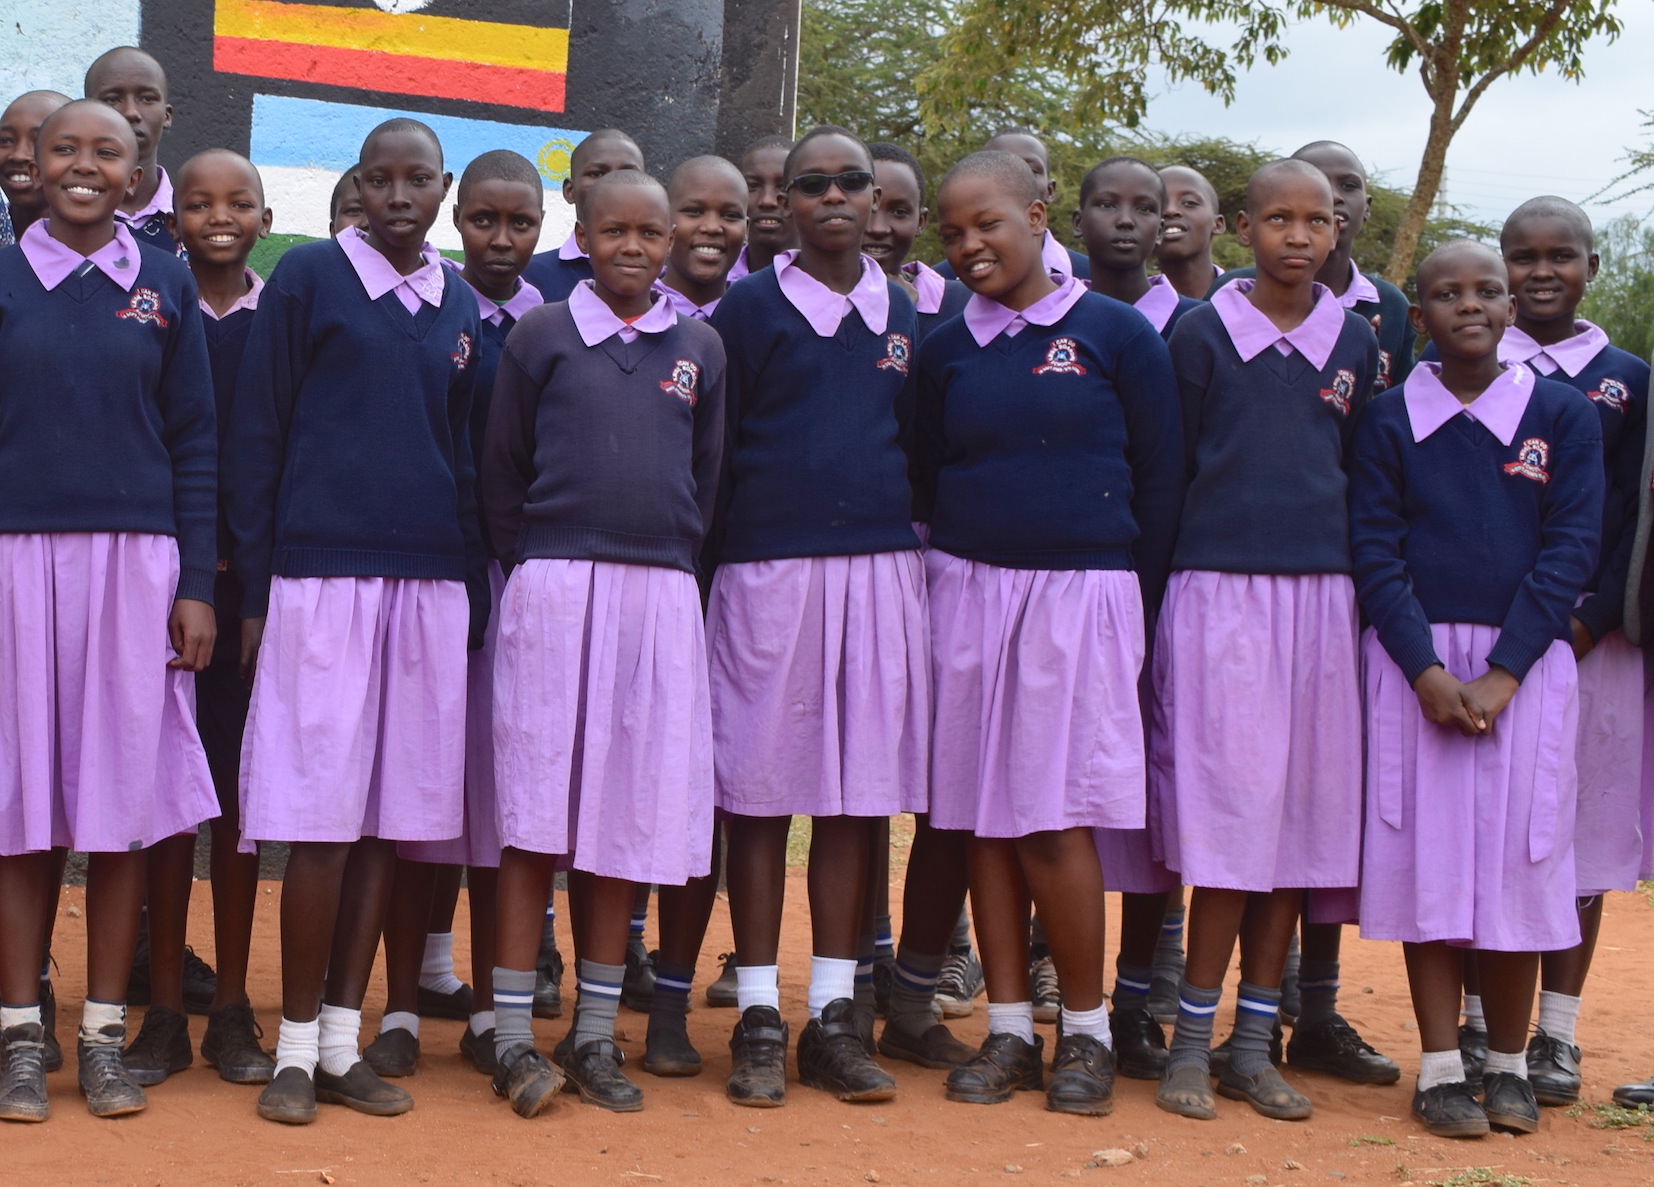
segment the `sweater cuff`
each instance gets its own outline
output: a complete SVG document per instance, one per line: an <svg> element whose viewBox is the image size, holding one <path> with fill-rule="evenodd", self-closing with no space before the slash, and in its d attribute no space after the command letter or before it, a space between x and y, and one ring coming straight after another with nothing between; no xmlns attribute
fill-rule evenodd
<svg viewBox="0 0 1654 1187"><path fill-rule="evenodd" d="M264 618L268 613L271 583L270 574L247 575L242 574L243 592L240 618Z"/></svg>
<svg viewBox="0 0 1654 1187"><path fill-rule="evenodd" d="M1528 672L1550 647L1552 640L1543 640L1537 644L1518 637L1507 630L1502 632L1487 658L1489 664L1505 668L1521 682L1526 678Z"/></svg>
<svg viewBox="0 0 1654 1187"><path fill-rule="evenodd" d="M1410 686L1429 668L1441 664L1434 649L1432 635L1427 631L1385 645L1393 660L1402 671Z"/></svg>
<svg viewBox="0 0 1654 1187"><path fill-rule="evenodd" d="M203 602L209 605L213 605L217 573L215 569L205 569L183 568L180 572L174 599L192 600Z"/></svg>
<svg viewBox="0 0 1654 1187"><path fill-rule="evenodd" d="M1596 593L1586 597L1583 602L1572 610L1571 615L1582 622L1590 632L1594 643L1600 642L1604 636L1623 626L1624 597L1612 597L1605 593Z"/></svg>

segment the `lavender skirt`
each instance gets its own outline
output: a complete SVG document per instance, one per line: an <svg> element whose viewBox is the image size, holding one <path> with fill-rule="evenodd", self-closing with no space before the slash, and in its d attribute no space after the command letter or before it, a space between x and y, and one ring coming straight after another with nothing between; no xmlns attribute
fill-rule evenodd
<svg viewBox="0 0 1654 1187"><path fill-rule="evenodd" d="M1576 669L1569 645L1557 640L1533 668L1486 738L1468 738L1424 719L1410 684L1369 629L1362 645L1368 745L1368 782L1361 915L1363 937L1412 942L1440 941L1501 951L1545 951L1572 947L1580 938L1575 902L1574 824L1577 777L1574 756L1579 710ZM1499 627L1456 623L1431 626L1436 651L1447 670L1464 682L1481 676L1499 635Z"/></svg>
<svg viewBox="0 0 1654 1187"><path fill-rule="evenodd" d="M462 836L447 841L407 841L398 843L398 857L413 861L491 868L498 868L501 848L496 817L493 729L493 678L499 626L499 611L505 579L497 562L490 561L488 568L490 587L490 615L481 650L468 652L464 768L464 819Z"/></svg>
<svg viewBox="0 0 1654 1187"><path fill-rule="evenodd" d="M165 667L174 656L166 630L180 575L176 544L172 537L133 533L65 533L61 534L0 534L0 856L15 856L58 846L93 852L122 852L146 847L218 815L217 799L194 719L194 675Z"/></svg>
<svg viewBox="0 0 1654 1187"><path fill-rule="evenodd" d="M1362 737L1357 671L1357 617L1352 583L1347 576L1331 574L1281 576L1179 571L1170 580L1160 619L1155 653L1149 784L1158 855L1191 886L1254 891L1283 888L1355 886L1359 880Z"/></svg>
<svg viewBox="0 0 1654 1187"><path fill-rule="evenodd" d="M865 555L799 558L726 564L715 575L707 615L718 807L740 815L886 816L927 810L931 710L929 644L923 559L917 550Z"/></svg>
<svg viewBox="0 0 1654 1187"><path fill-rule="evenodd" d="M1642 860L1638 875L1640 880L1654 879L1654 697L1649 689L1644 692L1644 729L1642 754L1640 809Z"/></svg>
<svg viewBox="0 0 1654 1187"><path fill-rule="evenodd" d="M1575 833L1576 884L1579 895L1590 896L1611 890L1634 890L1643 859L1642 812L1642 764L1644 721L1644 664L1642 651L1628 642L1620 630L1606 634L1578 665L1579 732L1577 753L1578 793Z"/></svg>
<svg viewBox="0 0 1654 1187"><path fill-rule="evenodd" d="M713 805L712 733L705 644L698 589L693 575L664 567L536 558L515 568L502 599L494 680L494 733L499 834L502 845L544 854L573 854L572 868L619 879L677 885L709 872Z"/></svg>
<svg viewBox="0 0 1654 1187"><path fill-rule="evenodd" d="M1075 828L1141 828L1144 822L1145 758L1137 682L1144 654L1144 619L1137 575L1125 570L1021 570L988 565L931 549L925 557L930 603L935 708L930 821L933 827L1002 838Z"/></svg>
<svg viewBox="0 0 1654 1187"><path fill-rule="evenodd" d="M1096 828L1093 832L1106 890L1131 894L1154 894L1169 893L1181 884L1179 875L1168 868L1155 852L1152 828L1137 829Z"/></svg>
<svg viewBox="0 0 1654 1187"><path fill-rule="evenodd" d="M267 624L259 656L242 754L241 776L242 848L261 840L348 842L367 836L398 840L449 840L462 832L468 603L462 582L356 577L275 579L272 584Z"/></svg>

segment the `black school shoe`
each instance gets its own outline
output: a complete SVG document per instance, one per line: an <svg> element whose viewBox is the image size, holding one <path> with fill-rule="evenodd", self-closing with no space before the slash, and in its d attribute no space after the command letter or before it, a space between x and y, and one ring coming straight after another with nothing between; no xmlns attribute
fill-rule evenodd
<svg viewBox="0 0 1654 1187"><path fill-rule="evenodd" d="M1491 1128L1515 1134L1526 1134L1536 1132L1539 1126L1540 1113L1533 1087L1528 1080L1514 1073L1499 1072L1485 1075L1483 1105Z"/></svg>
<svg viewBox="0 0 1654 1187"><path fill-rule="evenodd" d="M201 1054L204 1061L217 1068L220 1078L227 1082L241 1084L268 1083L274 1076L275 1060L261 1045L263 1033L249 1004L242 1003L228 1006L209 1014L206 1032L201 1044Z"/></svg>
<svg viewBox="0 0 1654 1187"><path fill-rule="evenodd" d="M629 939L625 959L621 998L621 1004L636 1012L649 1013L652 1004L655 982L653 955L644 946L644 941L640 938Z"/></svg>
<svg viewBox="0 0 1654 1187"><path fill-rule="evenodd" d="M1613 1090L1612 1099L1615 1104L1628 1108L1633 1108L1654 1106L1654 1077L1650 1077L1648 1080L1620 1085Z"/></svg>
<svg viewBox="0 0 1654 1187"><path fill-rule="evenodd" d="M46 1082L44 1029L39 1023L22 1023L0 1032L0 1062L4 1063L0 1076L0 1120L23 1122L40 1122L48 1119L49 1109Z"/></svg>
<svg viewBox="0 0 1654 1187"><path fill-rule="evenodd" d="M664 1077L685 1077L699 1075L702 1069L702 1061L698 1052L688 1038L685 1019L681 1014L658 1019L652 1013L647 1032L643 1069L651 1074Z"/></svg>
<svg viewBox="0 0 1654 1187"><path fill-rule="evenodd" d="M362 1060L379 1076L385 1078L399 1078L416 1075L421 1048L418 1037L404 1028L397 1027L387 1031L382 1031L362 1053Z"/></svg>
<svg viewBox="0 0 1654 1187"><path fill-rule="evenodd" d="M1088 1116L1105 1116L1113 1110L1114 1060L1112 1052L1099 1040L1089 1035L1065 1034L1058 1039L1047 1089L1046 1110Z"/></svg>
<svg viewBox="0 0 1654 1187"><path fill-rule="evenodd" d="M1212 1076L1219 1076L1228 1068L1232 1053L1232 1036L1218 1045L1212 1048L1209 1061L1209 1069ZM1273 1026L1269 1043L1268 1056L1271 1064L1278 1067L1284 1060L1284 1030L1278 1016Z"/></svg>
<svg viewBox="0 0 1654 1187"><path fill-rule="evenodd" d="M474 996L471 985L461 983L460 988L450 993L443 993L420 985L417 990L416 1014L421 1017L461 1021L468 1021L473 1011Z"/></svg>
<svg viewBox="0 0 1654 1187"><path fill-rule="evenodd" d="M44 1050L43 1061L44 1072L56 1072L62 1068L64 1061L62 1049L56 1033L57 1006L53 984L48 980L42 980L40 984L39 996L43 1033Z"/></svg>
<svg viewBox="0 0 1654 1187"><path fill-rule="evenodd" d="M733 1104L767 1109L785 1104L786 1082L786 1058L790 1039L788 1026L773 1007L756 1005L747 1008L738 1019L729 1042L732 1058L731 1073L726 1083L726 1095Z"/></svg>
<svg viewBox="0 0 1654 1187"><path fill-rule="evenodd" d="M497 1060L490 1087L496 1095L508 1100L514 1112L525 1119L534 1117L550 1108L564 1083L564 1074L530 1044L522 1043L511 1047ZM492 1027L487 1033L491 1040L494 1033Z"/></svg>
<svg viewBox="0 0 1654 1187"><path fill-rule="evenodd" d="M1528 1077L1537 1101L1541 1106L1560 1107L1572 1105L1579 1101L1582 1080L1580 1068L1581 1050L1577 1045L1566 1043L1538 1029L1530 1039L1526 1054Z"/></svg>
<svg viewBox="0 0 1654 1187"><path fill-rule="evenodd" d="M1467 1081L1456 1081L1437 1085L1427 1090L1416 1090L1412 1102L1412 1112L1432 1136L1457 1139L1481 1138L1489 1134L1489 1118L1472 1087Z"/></svg>
<svg viewBox="0 0 1654 1187"><path fill-rule="evenodd" d="M496 1031L492 1026L479 1035L472 1031L469 1025L462 1032L458 1045L460 1053L478 1072L492 1077L499 1071L499 1065L496 1053Z"/></svg>
<svg viewBox="0 0 1654 1187"><path fill-rule="evenodd" d="M1016 1091L1038 1091L1044 1089L1043 1040L1037 1033L1032 1045L1013 1033L989 1034L975 1057L955 1068L945 1080L945 1093L948 1100L964 1103L995 1104L1010 1100Z"/></svg>
<svg viewBox="0 0 1654 1187"><path fill-rule="evenodd" d="M537 968L532 1013L534 1018L559 1019L563 1013L560 986L564 968L563 960L557 948L553 946L548 949L542 947Z"/></svg>
<svg viewBox="0 0 1654 1187"><path fill-rule="evenodd" d="M260 1094L257 1104L257 1113L263 1119L290 1125L314 1123L317 1115L317 1097L313 1079L300 1068L289 1066L276 1073Z"/></svg>
<svg viewBox="0 0 1654 1187"><path fill-rule="evenodd" d="M1114 1050L1115 1065L1120 1075L1133 1079L1159 1081L1170 1057L1162 1028L1149 1009L1142 1007L1120 1007L1110 1012L1109 1021Z"/></svg>
<svg viewBox="0 0 1654 1187"><path fill-rule="evenodd" d="M123 1063L134 1081L144 1087L159 1085L171 1074L188 1068L194 1060L186 1016L162 1006L151 1006L146 1013L137 1036L122 1054Z"/></svg>
<svg viewBox="0 0 1654 1187"><path fill-rule="evenodd" d="M738 1006L738 956L733 952L719 954L721 965L720 976L708 985L704 993L704 998L707 1005L717 1008L726 1008Z"/></svg>
<svg viewBox="0 0 1654 1187"><path fill-rule="evenodd" d="M562 1091L578 1094L583 1102L616 1112L641 1111L644 1103L643 1092L621 1072L621 1056L612 1039L605 1038L589 1040L575 1047L573 1030L554 1049L553 1060L565 1075Z"/></svg>
<svg viewBox="0 0 1654 1187"><path fill-rule="evenodd" d="M1285 1050L1286 1059L1294 1068L1321 1072L1355 1083L1385 1085L1396 1083L1400 1077L1400 1067L1369 1045L1341 1015L1335 1014L1318 1022L1297 1026Z"/></svg>
<svg viewBox="0 0 1654 1187"><path fill-rule="evenodd" d="M948 1070L959 1067L975 1058L977 1051L954 1037L946 1025L937 1021L917 1036L887 1021L878 1040L877 1049L879 1054L914 1063L927 1068Z"/></svg>
<svg viewBox="0 0 1654 1187"><path fill-rule="evenodd" d="M315 1097L318 1102L343 1105L358 1112L374 1116L394 1116L408 1112L415 1106L412 1096L402 1088L386 1083L365 1061L358 1059L344 1075L331 1075L318 1066L314 1076Z"/></svg>
<svg viewBox="0 0 1654 1187"><path fill-rule="evenodd" d="M826 1091L847 1102L870 1102L891 1100L896 1094L896 1082L869 1056L853 999L841 998L829 1003L819 1018L811 1019L801 1034L797 1050L800 1083Z"/></svg>
<svg viewBox="0 0 1654 1187"><path fill-rule="evenodd" d="M1460 1054L1466 1081L1476 1093L1480 1094L1483 1088L1483 1079L1489 1039L1485 1029L1461 1025L1458 1034Z"/></svg>
<svg viewBox="0 0 1654 1187"><path fill-rule="evenodd" d="M86 1098L89 1110L96 1117L112 1117L138 1112L147 1107L146 1093L124 1066L119 1040L124 1037L125 1026L114 1024L102 1028L101 1033L115 1042L92 1045L77 1039L77 1080L79 1091Z"/></svg>

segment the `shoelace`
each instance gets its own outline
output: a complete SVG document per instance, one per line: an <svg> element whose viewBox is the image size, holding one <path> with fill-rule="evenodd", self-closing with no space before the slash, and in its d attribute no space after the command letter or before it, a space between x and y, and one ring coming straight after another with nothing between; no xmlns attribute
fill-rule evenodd
<svg viewBox="0 0 1654 1187"><path fill-rule="evenodd" d="M258 1041L263 1039L264 1033L249 1004L226 1007L222 1014L221 1032L227 1030L230 1038L240 1044L244 1044L250 1039L253 1046L258 1046Z"/></svg>
<svg viewBox="0 0 1654 1187"><path fill-rule="evenodd" d="M945 958L935 986L937 996L962 999L966 996L966 977L968 970L968 956L960 954L950 954Z"/></svg>
<svg viewBox="0 0 1654 1187"><path fill-rule="evenodd" d="M44 1075L45 1041L15 1040L5 1046L5 1065L0 1077L0 1089L7 1091L18 1084Z"/></svg>
<svg viewBox="0 0 1654 1187"><path fill-rule="evenodd" d="M81 1056L82 1075L89 1080L93 1089L100 1090L112 1086L124 1087L133 1083L123 1063L121 1048L115 1044L97 1044L84 1047Z"/></svg>
<svg viewBox="0 0 1654 1187"><path fill-rule="evenodd" d="M1055 1000L1059 994L1059 985L1053 962L1050 957L1044 957L1034 963L1031 976L1033 997L1036 1002L1044 1000Z"/></svg>

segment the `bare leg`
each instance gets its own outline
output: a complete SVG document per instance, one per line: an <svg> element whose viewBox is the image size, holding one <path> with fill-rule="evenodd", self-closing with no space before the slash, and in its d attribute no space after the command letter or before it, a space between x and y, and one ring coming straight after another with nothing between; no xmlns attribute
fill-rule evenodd
<svg viewBox="0 0 1654 1187"><path fill-rule="evenodd" d="M105 1002L123 1002L129 979L148 874L145 852L89 854L86 915L88 932L88 997Z"/></svg>
<svg viewBox="0 0 1654 1187"><path fill-rule="evenodd" d="M460 868L406 860L396 859L391 891L383 928L387 988L386 1013L418 1013L418 985L423 959L427 932L432 929L434 904L439 884L448 870L458 872ZM452 925L453 906L447 905L449 929Z"/></svg>
<svg viewBox="0 0 1654 1187"><path fill-rule="evenodd" d="M786 843L791 821L790 816L760 817L731 814L727 817L728 839L726 874L735 944L741 966L776 965L777 961L785 890Z"/></svg>
<svg viewBox="0 0 1654 1187"><path fill-rule="evenodd" d="M1105 904L1103 882L1095 844L1089 829L1078 828L1054 832L1037 833L1015 839L1016 853L1037 913L1045 922L1046 937L1059 978L1064 1008L1076 1012L1094 1010L1103 1004L1104 932Z"/></svg>
<svg viewBox="0 0 1654 1187"><path fill-rule="evenodd" d="M186 1012L183 997L183 966L194 865L196 833L192 830L162 840L147 851L147 897L149 920L149 966L152 1005L166 1008L180 1014Z"/></svg>
<svg viewBox="0 0 1654 1187"><path fill-rule="evenodd" d="M299 842L292 844L284 878L281 905L281 947L284 1019L296 1022L315 1021L319 1012L338 918L343 878L352 847L349 843Z"/></svg>
<svg viewBox="0 0 1654 1187"><path fill-rule="evenodd" d="M362 1007L389 904L396 864L395 843L375 838L362 838L353 845L344 874L338 920L327 970L325 999L328 1004L358 1010Z"/></svg>
<svg viewBox="0 0 1654 1187"><path fill-rule="evenodd" d="M857 956L857 940L861 930L872 834L878 818L838 816L814 818L808 874L813 956L853 959ZM747 958L738 941L743 964Z"/></svg>

